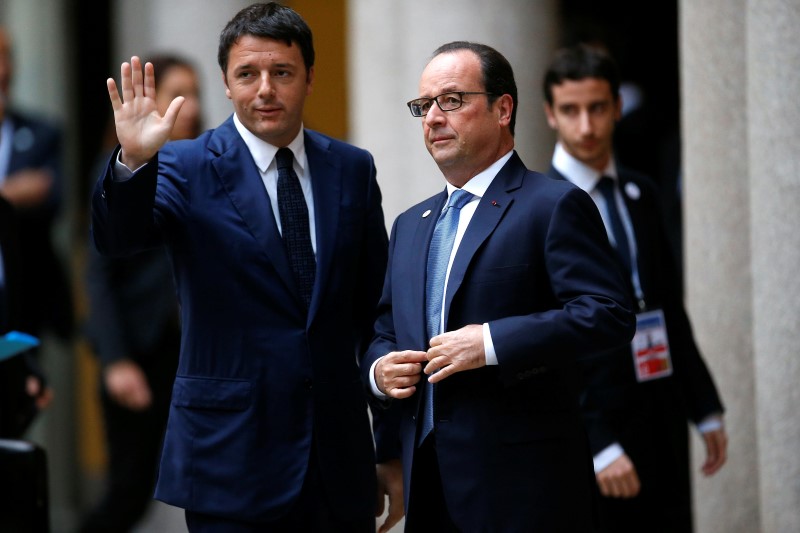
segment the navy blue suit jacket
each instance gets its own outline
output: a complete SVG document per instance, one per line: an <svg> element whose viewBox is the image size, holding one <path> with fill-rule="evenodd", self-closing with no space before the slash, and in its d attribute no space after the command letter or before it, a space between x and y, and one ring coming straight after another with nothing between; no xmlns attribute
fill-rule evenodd
<svg viewBox="0 0 800 533"><path fill-rule="evenodd" d="M663 309L674 373L669 377L642 383L637 383L630 345L621 346L602 357L587 361L584 367L587 383L583 396L583 405L593 453L597 453L614 442L619 442L636 464L646 460L664 462L673 460L675 453L660 451L660 445L647 438L649 432L642 429L648 424L673 424L655 414L663 411L653 406L669 405L673 418L698 422L709 415L725 411L713 380L696 344L691 325L685 310L678 266L668 241L655 184L647 177L623 167L618 167L619 186L634 229L637 252L637 263L642 292L647 309ZM673 467L688 471L688 452ZM567 179L551 166L547 175L562 180ZM661 479L649 479L644 475L642 486L665 482ZM627 283L630 294L634 298L632 285ZM638 192L633 195L626 193L632 188ZM676 491L685 492L684 487L677 487Z"/></svg>
<svg viewBox="0 0 800 533"><path fill-rule="evenodd" d="M594 478L587 440L578 409L578 378L575 360L596 350L629 343L634 331L634 317L597 210L590 197L575 186L528 170L515 153L494 179L478 205L458 249L449 277L445 307L445 331L488 321L499 364L454 374L436 385L436 446L445 495L452 518L464 531L590 531ZM427 211L439 213L447 196L444 191L402 213L394 223L390 240L389 263L376 325L376 336L361 367L366 370L380 356L395 350L426 350L425 299L426 257L437 216L422 216ZM398 409L406 496L415 489L410 483L422 386L410 399L392 401L391 409Z"/></svg>
<svg viewBox="0 0 800 533"><path fill-rule="evenodd" d="M103 254L124 255L165 242L171 256L181 308L182 345L155 498L192 511L253 522L271 520L285 512L300 493L314 439L319 468L332 505L347 518L375 512L375 458L366 398L356 362L370 340L386 259L387 238L373 159L370 153L306 129L305 144L312 181L317 241L317 273L309 312L305 312L260 174L231 117L215 130L208 131L195 140L167 143L155 159L125 183L112 181L111 160L93 195L93 232L96 245Z"/></svg>

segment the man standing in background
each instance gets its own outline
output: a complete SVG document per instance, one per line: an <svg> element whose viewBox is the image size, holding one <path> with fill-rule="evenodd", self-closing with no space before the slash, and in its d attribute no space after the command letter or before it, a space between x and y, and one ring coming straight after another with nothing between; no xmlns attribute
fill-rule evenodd
<svg viewBox="0 0 800 533"><path fill-rule="evenodd" d="M727 438L722 419L723 407L710 374L698 350L682 300L679 272L665 233L656 187L649 179L615 164L612 146L614 127L621 113L620 82L615 62L604 50L587 45L580 45L558 51L544 77L544 107L548 123L557 133L558 140L548 174L553 177L568 180L589 193L599 208L629 291L638 308L637 331L632 344L582 362L586 383L582 397L600 495L603 532L685 533L692 531L688 430L687 419L696 423L706 445L706 460L701 469L706 476L716 473L726 461Z"/></svg>
<svg viewBox="0 0 800 533"><path fill-rule="evenodd" d="M10 98L10 88L14 71L11 37L5 28L0 27L0 97L5 105L0 105L0 195L14 207L17 214L20 262L25 275L20 291L23 295L17 324L24 332L38 336L48 329L63 339L67 339L73 334L74 324L73 300L70 283L61 259L54 248L52 237L53 225L61 207L63 191L62 160L62 134L59 128L39 118L14 110Z"/></svg>

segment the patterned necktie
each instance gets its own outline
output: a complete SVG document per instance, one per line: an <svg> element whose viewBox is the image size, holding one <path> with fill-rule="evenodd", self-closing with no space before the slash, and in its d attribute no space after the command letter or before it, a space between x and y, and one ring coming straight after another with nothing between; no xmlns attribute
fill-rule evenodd
<svg viewBox="0 0 800 533"><path fill-rule="evenodd" d="M461 209L474 195L461 189L455 189L451 195L447 205L437 221L430 245L427 266L426 289L426 320L428 337L431 338L440 333L442 316L441 317L445 286L446 273L457 229ZM434 388L423 375L425 382L425 402L423 422L419 439L420 445L433 429L433 398Z"/></svg>
<svg viewBox="0 0 800 533"><path fill-rule="evenodd" d="M631 266L631 256L627 234L623 226L621 217L618 209L614 192L615 188L615 182L611 177L602 176L597 186L599 190L604 197L615 243L615 247L622 265L625 269L625 273L630 277L632 271Z"/></svg>
<svg viewBox="0 0 800 533"><path fill-rule="evenodd" d="M310 235L308 209L299 180L293 168L293 154L289 148L280 148L276 155L278 171L278 180L277 187L279 214L282 228L282 237L287 249L294 276L302 298L308 309L311 299L315 277L316 265Z"/></svg>

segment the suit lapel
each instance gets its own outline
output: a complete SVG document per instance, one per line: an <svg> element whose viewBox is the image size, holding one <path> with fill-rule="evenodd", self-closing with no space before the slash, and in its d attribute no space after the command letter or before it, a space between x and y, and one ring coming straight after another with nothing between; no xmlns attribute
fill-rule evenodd
<svg viewBox="0 0 800 533"><path fill-rule="evenodd" d="M209 148L220 154L212 163L232 203L253 236L276 269L279 277L290 292L297 293L290 264L278 229L268 196L257 168L244 142L236 130L231 117L216 130L209 142Z"/></svg>
<svg viewBox="0 0 800 533"><path fill-rule="evenodd" d="M516 153L512 157L500 171L494 179L481 199L460 243L449 274L445 302L445 326L448 322L450 305L461 285L467 270L477 250L495 229L514 200L513 192L520 187L525 170L524 166Z"/></svg>
<svg viewBox="0 0 800 533"><path fill-rule="evenodd" d="M437 221L447 199L447 192L445 190L420 204L419 216L416 229L412 238L410 250L419 252L410 254L404 259L411 264L409 271L411 276L407 286L417 288L409 291L410 309L420 311L414 314L418 321L415 329L419 332L422 346L427 349L429 339L427 335L426 320L426 290L427 266L430 244Z"/></svg>
<svg viewBox="0 0 800 533"><path fill-rule="evenodd" d="M318 309L321 295L324 291L329 279L338 232L341 204L343 176L341 162L338 155L329 150L329 141L305 131L305 146L312 183L315 219L316 249L316 277L309 312L309 323Z"/></svg>

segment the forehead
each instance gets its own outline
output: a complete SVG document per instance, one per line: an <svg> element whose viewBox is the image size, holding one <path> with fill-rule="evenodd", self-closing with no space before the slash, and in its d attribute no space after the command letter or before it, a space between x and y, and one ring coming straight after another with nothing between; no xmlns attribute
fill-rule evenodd
<svg viewBox="0 0 800 533"><path fill-rule="evenodd" d="M483 90L482 78L479 59L473 52L465 50L439 54L428 63L421 76L419 86L420 96L434 96L444 92L457 90L470 91L476 91Z"/></svg>
<svg viewBox="0 0 800 533"><path fill-rule="evenodd" d="M610 84L607 80L596 78L586 78L579 80L566 80L559 84L552 86L553 101L555 105L613 100Z"/></svg>
<svg viewBox="0 0 800 533"><path fill-rule="evenodd" d="M229 55L229 68L234 68L245 65L253 66L263 63L297 64L302 65L303 59L299 47L294 43L287 44L285 41L281 40L251 35L242 35L231 47Z"/></svg>

